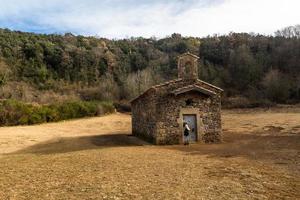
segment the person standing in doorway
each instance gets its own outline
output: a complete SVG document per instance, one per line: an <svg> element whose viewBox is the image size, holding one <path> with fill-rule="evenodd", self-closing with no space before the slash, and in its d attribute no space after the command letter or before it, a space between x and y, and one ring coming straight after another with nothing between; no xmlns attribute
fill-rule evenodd
<svg viewBox="0 0 300 200"><path fill-rule="evenodd" d="M184 145L189 145L189 139L190 131L190 127L189 127L187 122L185 122L183 123L184 133Z"/></svg>

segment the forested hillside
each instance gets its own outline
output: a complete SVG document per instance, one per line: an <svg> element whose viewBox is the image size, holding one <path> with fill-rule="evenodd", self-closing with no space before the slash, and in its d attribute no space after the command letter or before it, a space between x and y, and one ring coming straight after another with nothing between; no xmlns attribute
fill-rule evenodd
<svg viewBox="0 0 300 200"><path fill-rule="evenodd" d="M33 102L45 104L67 100L100 100L127 101L152 85L177 77L177 63L176 58L179 54L189 51L197 55L201 58L199 62L199 78L225 89L223 100L224 104L231 104L255 106L266 105L272 103L296 103L300 101L300 49L299 26L285 28L276 32L275 36L270 36L242 33L233 33L222 36L212 36L203 38L183 37L178 33L162 39L150 38L134 38L118 40L110 40L102 38L77 36L70 33L63 35L50 35L27 33L0 29L0 98L7 99L11 98L27 102Z"/></svg>

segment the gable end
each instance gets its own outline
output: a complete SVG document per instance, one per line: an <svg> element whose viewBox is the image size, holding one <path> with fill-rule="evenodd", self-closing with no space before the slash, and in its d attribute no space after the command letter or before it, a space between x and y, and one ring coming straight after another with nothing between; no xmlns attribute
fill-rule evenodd
<svg viewBox="0 0 300 200"><path fill-rule="evenodd" d="M215 92L204 88L196 85L190 85L188 86L187 86L180 88L177 89L172 91L171 93L175 94L173 95L178 95L184 93L192 91L194 91L204 94L211 96L216 95L216 93Z"/></svg>

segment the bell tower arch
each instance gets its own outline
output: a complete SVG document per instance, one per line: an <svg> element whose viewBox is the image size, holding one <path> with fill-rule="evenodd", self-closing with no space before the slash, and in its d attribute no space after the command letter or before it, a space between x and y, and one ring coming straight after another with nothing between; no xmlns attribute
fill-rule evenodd
<svg viewBox="0 0 300 200"><path fill-rule="evenodd" d="M178 78L187 79L198 79L198 61L199 57L195 55L188 52L183 54L178 57Z"/></svg>

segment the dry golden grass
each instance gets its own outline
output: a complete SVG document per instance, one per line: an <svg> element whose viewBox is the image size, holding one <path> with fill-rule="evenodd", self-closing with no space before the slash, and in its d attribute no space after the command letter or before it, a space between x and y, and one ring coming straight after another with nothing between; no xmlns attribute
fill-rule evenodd
<svg viewBox="0 0 300 200"><path fill-rule="evenodd" d="M194 144L190 146L152 146L130 135L130 116L125 114L116 114L100 117L34 126L0 128L0 199L300 199L300 159L299 155L300 145L300 113L283 110L270 111L256 110L242 111L223 111L224 142L220 144Z"/></svg>

